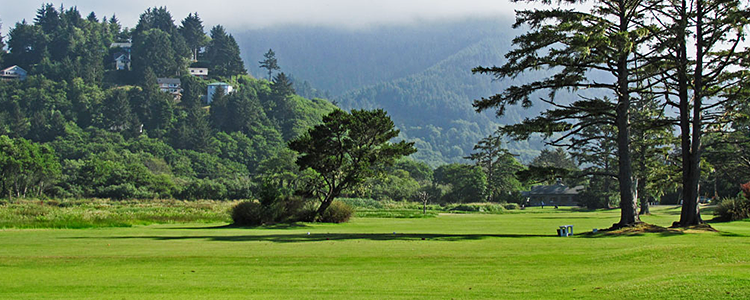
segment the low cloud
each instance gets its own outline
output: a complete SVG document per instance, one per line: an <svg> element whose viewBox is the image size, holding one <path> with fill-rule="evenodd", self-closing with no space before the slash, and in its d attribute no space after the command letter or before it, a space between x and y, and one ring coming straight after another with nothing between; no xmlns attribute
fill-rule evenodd
<svg viewBox="0 0 750 300"><path fill-rule="evenodd" d="M202 0L140 0L118 1L82 0L78 1L47 1L58 7L78 7L84 17L93 10L99 17L116 14L123 26L134 27L139 16L147 7L166 6L172 13L177 22L191 12L198 12L207 27L217 24L222 24L231 29L259 28L286 24L327 26L356 29L374 25L405 24L429 21L478 17L487 17L512 18L515 9L524 8L524 4L514 4L506 0L471 0L465 1L449 0L314 0L239 1L221 0L208 1ZM0 0L0 19L3 23L3 33L7 34L8 29L23 19L31 22L43 2L10 0Z"/></svg>

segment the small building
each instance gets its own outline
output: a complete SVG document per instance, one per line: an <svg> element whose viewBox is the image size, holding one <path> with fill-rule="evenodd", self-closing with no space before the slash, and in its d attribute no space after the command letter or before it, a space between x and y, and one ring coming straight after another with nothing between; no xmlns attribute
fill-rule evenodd
<svg viewBox="0 0 750 300"><path fill-rule="evenodd" d="M180 98L182 94L183 90L181 87L181 80L178 78L157 78L157 82L159 86L160 91L167 93L169 93L174 96L176 100Z"/></svg>
<svg viewBox="0 0 750 300"><path fill-rule="evenodd" d="M129 53L132 48L132 42L115 42L110 45L110 48L120 48L125 51Z"/></svg>
<svg viewBox="0 0 750 300"><path fill-rule="evenodd" d="M578 206L578 197L584 188L583 186L569 187L565 185L559 180L555 185L541 185L532 187L531 191L521 193L527 198L527 205L532 206L539 206L543 205L556 206Z"/></svg>
<svg viewBox="0 0 750 300"><path fill-rule="evenodd" d="M204 79L208 77L209 69L207 68L196 68L191 67L189 70L190 75L191 75Z"/></svg>
<svg viewBox="0 0 750 300"><path fill-rule="evenodd" d="M226 83L221 82L218 82L214 83L208 84L206 101L208 105L209 104L212 103L214 94L215 94L217 90L222 90L224 95L226 95L233 92L234 88L230 85Z"/></svg>
<svg viewBox="0 0 750 300"><path fill-rule="evenodd" d="M131 54L122 52L119 52L114 55L114 59L115 69L118 70L130 70L131 64L130 55Z"/></svg>
<svg viewBox="0 0 750 300"><path fill-rule="evenodd" d="M110 45L110 49L116 49L117 52L113 55L114 60L115 70L130 70L131 62L131 58L132 42L128 41L126 42L115 42Z"/></svg>
<svg viewBox="0 0 750 300"><path fill-rule="evenodd" d="M26 79L28 74L28 72L22 68L16 65L0 70L0 78L4 81L20 80L22 81Z"/></svg>

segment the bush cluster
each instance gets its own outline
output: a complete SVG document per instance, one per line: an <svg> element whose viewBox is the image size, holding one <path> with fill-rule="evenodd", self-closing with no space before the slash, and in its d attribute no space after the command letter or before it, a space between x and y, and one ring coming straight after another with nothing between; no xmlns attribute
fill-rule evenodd
<svg viewBox="0 0 750 300"><path fill-rule="evenodd" d="M732 221L741 220L745 219L750 218L750 199L745 197L739 196L738 197L728 198L723 199L719 202L714 214L718 220L725 221Z"/></svg>
<svg viewBox="0 0 750 300"><path fill-rule="evenodd" d="M343 202L339 201L334 201L325 211L320 217L320 221L326 223L343 223L348 221L354 213L354 209L349 205Z"/></svg>
<svg viewBox="0 0 750 300"><path fill-rule="evenodd" d="M318 202L307 201L303 198L298 196L278 197L275 201L246 201L239 203L232 208L231 213L233 224L241 226L252 226L269 225L283 223L291 223L300 221L305 222L309 222L318 221L326 223L343 223L348 221L355 212L352 206L341 201L334 201L322 215L316 220L317 214Z"/></svg>
<svg viewBox="0 0 750 300"><path fill-rule="evenodd" d="M505 211L504 205L493 203L464 203L462 204L455 204L446 206L446 211L473 212L498 213Z"/></svg>
<svg viewBox="0 0 750 300"><path fill-rule="evenodd" d="M267 225L281 223L290 223L300 221L310 221L310 207L303 198L296 196L279 197L273 201L243 201L233 207L231 213L233 224L243 226L252 226Z"/></svg>

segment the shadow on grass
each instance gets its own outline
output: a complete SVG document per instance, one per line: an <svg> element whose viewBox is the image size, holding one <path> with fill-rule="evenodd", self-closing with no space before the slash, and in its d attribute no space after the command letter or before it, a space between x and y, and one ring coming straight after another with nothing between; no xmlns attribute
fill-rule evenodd
<svg viewBox="0 0 750 300"><path fill-rule="evenodd" d="M256 241L260 242L293 243L332 241L368 240L375 241L410 241L425 240L448 241L456 241L479 240L489 238L526 238L549 237L557 237L554 235L532 235L510 234L430 234L408 233L387 234L383 233L363 234L333 233L316 233L314 234L285 234L263 235L232 235L228 236L216 235L176 236L130 236L108 237L72 237L72 239L149 239L161 241L186 240L205 240L223 242L249 242Z"/></svg>
<svg viewBox="0 0 750 300"><path fill-rule="evenodd" d="M681 236L685 234L684 232L674 231L665 231L663 232L632 232L620 233L604 232L600 232L596 233L588 232L578 235L579 236L585 238L608 238L631 237L638 237L648 235L646 234L653 235L657 235L662 237L666 237Z"/></svg>
<svg viewBox="0 0 750 300"><path fill-rule="evenodd" d="M274 230L297 229L307 228L311 226L305 224L297 223L293 223L291 224L277 224L273 225L251 226L241 226L232 224L217 226L195 227L172 227L167 229L173 230L177 229L184 230L219 229L269 229Z"/></svg>

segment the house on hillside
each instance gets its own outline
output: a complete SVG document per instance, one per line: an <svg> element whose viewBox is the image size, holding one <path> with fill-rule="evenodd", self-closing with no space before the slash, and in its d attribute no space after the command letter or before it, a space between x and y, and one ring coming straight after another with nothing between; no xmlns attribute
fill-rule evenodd
<svg viewBox="0 0 750 300"><path fill-rule="evenodd" d="M110 45L110 48L116 51L119 49L120 50L113 55L115 68L117 70L130 70L131 56L132 42L115 42Z"/></svg>
<svg viewBox="0 0 750 300"><path fill-rule="evenodd" d="M208 77L209 69L207 68L198 68L191 67L189 70L190 75L198 77L204 79Z"/></svg>
<svg viewBox="0 0 750 300"><path fill-rule="evenodd" d="M118 70L130 70L131 62L129 53L119 52L114 55L114 59L115 69Z"/></svg>
<svg viewBox="0 0 750 300"><path fill-rule="evenodd" d="M181 98L183 90L181 87L181 80L178 78L157 78L157 82L159 86L160 91L163 92L168 93L174 96L175 100L179 100Z"/></svg>
<svg viewBox="0 0 750 300"><path fill-rule="evenodd" d="M541 185L532 187L531 191L523 192L522 195L526 197L528 206L541 206L542 204L552 206L578 206L578 200L579 194L583 191L584 187L583 186L569 187L565 185L559 180L555 185Z"/></svg>
<svg viewBox="0 0 750 300"><path fill-rule="evenodd" d="M0 70L0 79L3 81L9 81L18 80L22 81L26 79L28 72L22 68L16 65Z"/></svg>
<svg viewBox="0 0 750 300"><path fill-rule="evenodd" d="M215 82L217 83L212 83L208 85L207 92L207 104L211 104L212 103L214 94L219 90L222 90L224 95L231 94L234 90L233 86L223 82Z"/></svg>

